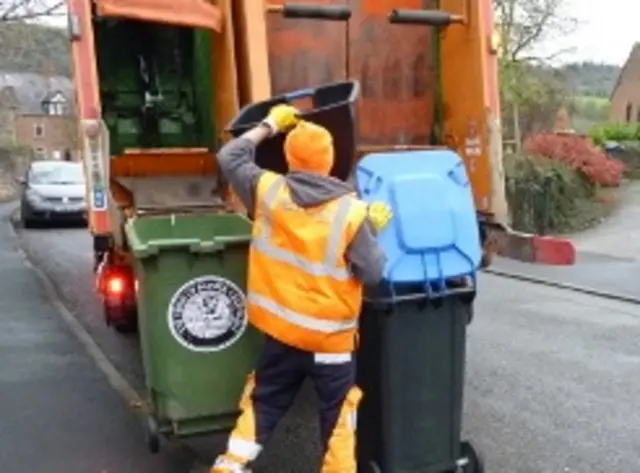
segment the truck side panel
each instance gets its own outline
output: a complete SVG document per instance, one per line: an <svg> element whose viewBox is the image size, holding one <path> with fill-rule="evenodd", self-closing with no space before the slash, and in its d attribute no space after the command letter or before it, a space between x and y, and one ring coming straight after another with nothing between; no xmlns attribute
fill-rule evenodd
<svg viewBox="0 0 640 473"><path fill-rule="evenodd" d="M101 104L99 94L99 84L96 66L95 49L91 16L91 6L89 0L69 0L68 6L72 35L71 48L73 69L80 122L82 126L79 134L83 149L82 153L87 185L88 218L90 232L95 236L101 236L109 234L111 229L107 208L107 175L105 171L104 138L101 134L103 128L99 122L101 118Z"/></svg>
<svg viewBox="0 0 640 473"><path fill-rule="evenodd" d="M490 2L470 2L467 11L462 10L462 3L457 0L441 0L442 9L457 14L467 14L469 25L452 25L447 31L442 43L442 82L444 102L444 125L447 144L464 157L472 185L478 210L491 213L498 212L501 222L506 215L506 201L504 195L504 181L499 130L499 112L496 56L491 47L493 17Z"/></svg>
<svg viewBox="0 0 640 473"><path fill-rule="evenodd" d="M300 88L344 79L346 75L347 58L346 51L347 23L301 19L286 19L277 14L269 14L267 23L268 28L269 62L272 90L274 95ZM299 3L322 3L326 4L337 3L330 1L308 1ZM276 0L275 4L286 3L281 0Z"/></svg>
<svg viewBox="0 0 640 473"><path fill-rule="evenodd" d="M350 23L350 54L349 67L350 75L361 81L362 97L359 104L360 143L364 145L435 144L432 137L437 87L437 69L434 36L434 30L421 26L393 25L388 23L387 16L392 8L405 9L418 9L437 8L437 0L396 0L392 1L372 0L351 1L353 16Z"/></svg>
<svg viewBox="0 0 640 473"><path fill-rule="evenodd" d="M386 17L392 8L435 8L436 0L349 0L354 15L349 23L280 18L277 14L268 15L268 43L271 86L274 95L294 89L340 80L350 77L359 80L362 86L362 98L359 104L359 128L361 144L389 145L402 144L429 144L432 140L436 92L436 69L433 38L434 34L430 28L411 26L397 26L388 24ZM341 0L308 0L302 3L344 4ZM271 3L285 3L280 0Z"/></svg>

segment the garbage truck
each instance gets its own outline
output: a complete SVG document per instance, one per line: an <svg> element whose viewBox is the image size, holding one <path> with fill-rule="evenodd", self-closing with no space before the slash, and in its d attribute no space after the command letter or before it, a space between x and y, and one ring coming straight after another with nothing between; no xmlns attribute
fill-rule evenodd
<svg viewBox="0 0 640 473"><path fill-rule="evenodd" d="M92 236L97 288L104 301L105 321L120 331L135 331L137 305L130 247L124 228L129 217L161 213L184 205L208 207L220 212L244 211L216 171L215 150L230 137L223 128L242 106L288 91L351 78L360 82L361 96L357 104L356 152L349 159L351 165L365 154L381 150L451 148L463 156L472 187L485 248L483 265L490 264L492 253L533 263L571 264L575 255L568 241L514 232L509 228L502 156L497 68L498 38L494 30L492 1L430 0L340 0L291 4L274 0L187 0L177 10L169 0L68 0L69 25L78 107L83 160L86 168L90 231ZM350 165L336 171L339 178L347 178Z"/></svg>
<svg viewBox="0 0 640 473"><path fill-rule="evenodd" d="M229 430L235 421L246 375L252 371L263 339L248 323L244 297L251 230L251 209L244 209L218 171L215 152L225 141L263 119L273 103L293 103L304 116L325 126L333 133L336 161L331 172L337 179L358 181L357 172L379 173L361 192L380 192L390 174L371 161L371 156L386 155L385 169L395 171L426 160L450 181L445 185L467 202L472 217L446 221L448 235L463 230L467 242L456 250L471 276L495 254L532 263L567 265L574 263L575 251L570 241L515 232L510 227L504 187L497 72L498 39L494 31L492 0L331 0L290 3L273 0L183 0L178 8L169 0L67 0L83 159L86 175L96 286L103 301L105 322L122 333L138 329L148 395L147 440L150 451L157 452L161 435L182 437ZM359 458L374 471L418 471L414 465L430 463L428 471L483 472L473 446L460 440L465 331L475 290L466 278L450 278L439 260L437 275L420 286L429 296L411 294L367 296L370 317L363 317L359 380L369 392L385 392L385 396L369 402L368 412L387 416L384 424L366 425ZM280 137L264 143L256 153L257 164L277 172L286 172ZM404 388L402 379L433 388L433 395L421 399L420 412L410 413L401 407L415 405L405 396L425 390ZM431 256L447 253L449 243L431 252L433 242L414 220L410 238ZM400 429L402 419L417 415L431 420L415 430ZM416 357L434 364L433 369L404 361ZM418 254L418 270L426 273L426 256ZM422 188L414 182L411 192L404 191L405 201ZM432 202L424 207L437 216L439 206ZM426 301L434 292L441 298L436 305ZM388 367L415 365L413 372ZM394 166L392 159L402 160L408 166ZM403 343L412 334L416 343Z"/></svg>

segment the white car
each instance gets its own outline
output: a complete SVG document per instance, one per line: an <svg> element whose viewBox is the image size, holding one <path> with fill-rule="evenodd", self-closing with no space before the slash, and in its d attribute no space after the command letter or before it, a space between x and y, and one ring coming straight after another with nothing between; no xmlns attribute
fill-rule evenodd
<svg viewBox="0 0 640 473"><path fill-rule="evenodd" d="M57 222L86 223L85 179L82 164L77 162L59 161L37 161L31 163L24 178L18 180L22 187L20 209L21 219L25 229L37 223Z"/></svg>

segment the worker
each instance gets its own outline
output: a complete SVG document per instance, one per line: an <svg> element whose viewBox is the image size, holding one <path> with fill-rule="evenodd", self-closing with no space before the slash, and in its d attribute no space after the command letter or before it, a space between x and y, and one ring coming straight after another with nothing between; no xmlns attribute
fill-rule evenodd
<svg viewBox="0 0 640 473"><path fill-rule="evenodd" d="M319 399L321 441L324 451L322 473L355 473L355 414L362 395L355 383L354 353L363 286L380 283L385 261L374 235L391 219L391 211L383 204L367 205L356 197L352 186L329 175L334 162L333 139L328 130L315 124L298 120L296 109L288 105L277 105L262 123L225 145L218 154L220 168L242 202L254 216L252 242L250 250L247 291L247 309L250 323L265 334L266 341L254 372L249 375L240 404L241 414L230 436L226 452L216 459L211 473L246 472L248 467L256 458L281 419L291 406L306 377L312 380ZM264 140L287 130L284 148L289 173L282 175L262 169L253 162L256 146Z"/></svg>

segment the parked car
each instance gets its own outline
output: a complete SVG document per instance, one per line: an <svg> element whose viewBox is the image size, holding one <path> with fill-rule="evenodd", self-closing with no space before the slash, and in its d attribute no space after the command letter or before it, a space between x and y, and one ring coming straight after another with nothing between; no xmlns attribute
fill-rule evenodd
<svg viewBox="0 0 640 473"><path fill-rule="evenodd" d="M610 156L614 158L621 158L625 156L626 150L623 144L615 141L607 141L602 144L602 147L606 153Z"/></svg>
<svg viewBox="0 0 640 473"><path fill-rule="evenodd" d="M86 223L85 179L82 164L77 162L57 161L38 161L30 164L24 178L18 179L22 187L20 206L20 213L23 224L27 229L37 223L43 224L57 222Z"/></svg>

